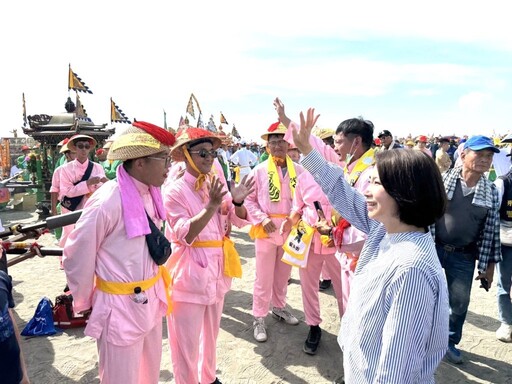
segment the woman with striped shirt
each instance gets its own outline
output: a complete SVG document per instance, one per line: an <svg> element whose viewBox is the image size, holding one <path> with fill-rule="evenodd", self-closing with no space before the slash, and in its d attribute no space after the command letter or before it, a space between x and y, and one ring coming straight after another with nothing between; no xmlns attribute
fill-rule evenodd
<svg viewBox="0 0 512 384"><path fill-rule="evenodd" d="M302 112L300 130L294 130L294 143L305 156L301 163L314 177L328 197L333 207L356 228L369 235L362 250L355 273L346 313L343 317L338 339L344 355L345 383L434 383L434 373L448 346L448 326L449 310L446 280L436 253L435 245L427 227L444 214L446 203L446 196L439 171L432 158L419 151L390 150L379 153L369 187L364 196L345 182L342 168L327 162L309 143L309 137L318 117L310 108L305 118Z"/></svg>

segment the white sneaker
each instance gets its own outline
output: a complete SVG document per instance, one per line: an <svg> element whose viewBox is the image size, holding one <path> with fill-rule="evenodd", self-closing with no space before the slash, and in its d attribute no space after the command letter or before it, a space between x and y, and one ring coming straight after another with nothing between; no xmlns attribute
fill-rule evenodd
<svg viewBox="0 0 512 384"><path fill-rule="evenodd" d="M496 338L501 341L506 342L512 342L512 325L507 325L509 324L502 323L500 327L496 332Z"/></svg>
<svg viewBox="0 0 512 384"><path fill-rule="evenodd" d="M264 318L260 317L261 318L255 318L253 323L254 333L254 337L256 341L261 342L265 342L267 339L266 327L265 325Z"/></svg>
<svg viewBox="0 0 512 384"><path fill-rule="evenodd" d="M272 311L273 315L281 320L284 320L286 324L293 325L298 325L300 321L287 310L283 308L284 309L278 309L280 308L273 307Z"/></svg>

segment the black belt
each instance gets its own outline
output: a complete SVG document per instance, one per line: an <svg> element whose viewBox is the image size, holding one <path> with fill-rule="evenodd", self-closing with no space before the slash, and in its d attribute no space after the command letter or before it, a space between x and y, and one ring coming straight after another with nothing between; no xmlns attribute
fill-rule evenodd
<svg viewBox="0 0 512 384"><path fill-rule="evenodd" d="M466 246L456 246L438 241L435 244L441 247L446 251L449 252L470 253L477 251L477 247L475 243L472 243Z"/></svg>

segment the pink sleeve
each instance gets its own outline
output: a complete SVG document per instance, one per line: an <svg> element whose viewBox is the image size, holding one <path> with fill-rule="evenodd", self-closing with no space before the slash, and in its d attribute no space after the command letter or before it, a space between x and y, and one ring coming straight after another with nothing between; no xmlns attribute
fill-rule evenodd
<svg viewBox="0 0 512 384"><path fill-rule="evenodd" d="M316 136L310 134L310 139L309 141L313 148L317 150L326 160L335 164L341 164L339 157L332 147L329 146L324 143L323 140ZM291 122L288 128L284 138L288 142L293 144L293 137L292 130L295 129L299 130L299 126L295 122Z"/></svg>
<svg viewBox="0 0 512 384"><path fill-rule="evenodd" d="M255 225L262 223L269 216L264 212L262 211L259 200L259 194L264 193L262 190L262 181L259 175L263 172L258 172L261 166L261 165L250 172L250 177L254 177L255 185L254 191L250 195L246 197L245 202L245 206L248 212L250 222ZM269 193L266 190L265 193Z"/></svg>

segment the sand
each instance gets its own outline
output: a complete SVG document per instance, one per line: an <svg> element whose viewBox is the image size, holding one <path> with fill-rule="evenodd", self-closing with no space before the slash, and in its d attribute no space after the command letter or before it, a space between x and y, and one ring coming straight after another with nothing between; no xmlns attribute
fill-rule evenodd
<svg viewBox="0 0 512 384"><path fill-rule="evenodd" d="M227 294L218 343L218 366L217 375L222 382L236 384L269 383L317 384L330 383L342 374L342 355L336 340L339 327L339 318L332 288L320 293L323 322L321 326L323 331L321 344L315 356L307 355L301 350L309 328L304 322L298 270L294 269L288 291L288 303L291 310L301 321L298 326L289 326L268 315L267 320L269 341L260 344L253 339L251 308L255 270L254 247L245 230L234 230L233 235L242 259L244 275L242 279L235 279L231 291ZM436 374L436 383L512 383L512 345L496 341L494 333L499 326L497 318L496 289L495 283L487 293L474 282L471 303L460 346L466 360L464 364L457 366L442 362ZM98 383L96 346L95 341L83 335L83 328L77 328L47 337L24 338L22 345L32 383ZM64 271L59 270L58 258L57 257L35 258L24 261L10 268L8 273L13 276L16 321L21 330L31 318L40 299L46 295L53 301L62 291L65 285ZM160 383L174 383L166 331L164 331ZM29 213L13 215L0 212L0 217L5 224L11 221L33 221L35 216Z"/></svg>

